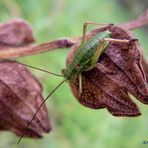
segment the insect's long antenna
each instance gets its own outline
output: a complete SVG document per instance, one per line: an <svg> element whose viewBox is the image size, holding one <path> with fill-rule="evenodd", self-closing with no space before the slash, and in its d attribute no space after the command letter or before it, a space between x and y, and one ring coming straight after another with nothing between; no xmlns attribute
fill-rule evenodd
<svg viewBox="0 0 148 148"><path fill-rule="evenodd" d="M28 125L27 128L27 130L36 116L38 112L42 106L53 93L67 80L65 79L57 85L49 94L40 105L33 116ZM24 136L24 133L19 139L17 143L18 145Z"/></svg>
<svg viewBox="0 0 148 148"><path fill-rule="evenodd" d="M14 62L25 66L28 67L35 69L40 71L45 72L49 74L61 77L64 77L62 75L56 74L43 69L36 67L26 64L13 60L10 59L0 58L0 62Z"/></svg>

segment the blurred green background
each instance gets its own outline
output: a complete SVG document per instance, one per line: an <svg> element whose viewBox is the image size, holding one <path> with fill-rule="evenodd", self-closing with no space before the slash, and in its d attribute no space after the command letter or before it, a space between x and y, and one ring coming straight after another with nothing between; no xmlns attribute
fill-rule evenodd
<svg viewBox="0 0 148 148"><path fill-rule="evenodd" d="M91 110L80 105L73 96L67 83L65 83L46 103L48 107L49 114L52 121L53 129L51 133L45 135L43 139L35 140L37 139L23 139L20 145L16 145L18 138L13 133L5 132L0 132L0 148L13 148L17 147L24 148L95 148L131 148L148 147L148 144L142 144L143 140L148 140L148 107L142 104L135 99L134 100L140 108L142 113L142 116L136 118L114 117L105 110L107 109L99 110ZM0 0L0 21L5 21L13 18L20 17L26 19L31 25L37 39L37 43L41 43L61 37L65 37L78 36L82 34L82 24L86 21L93 21L107 23L116 23L114 24L125 22L133 19L148 7L148 0L133 0L135 1L124 0L52 0ZM65 60L69 49L63 49L32 56L22 58L25 63L44 68L56 73L60 73L61 69L65 66ZM37 71L32 71L39 79L44 87L43 95L46 96L56 85L62 79ZM146 55L148 56L148 41L147 43L148 35L148 27L133 30L135 37L139 39L141 45L145 50Z"/></svg>

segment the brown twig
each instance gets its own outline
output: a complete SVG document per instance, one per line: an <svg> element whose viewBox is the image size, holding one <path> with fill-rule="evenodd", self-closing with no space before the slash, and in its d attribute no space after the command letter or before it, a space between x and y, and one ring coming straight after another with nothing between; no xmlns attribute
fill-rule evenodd
<svg viewBox="0 0 148 148"><path fill-rule="evenodd" d="M68 48L75 44L75 42L67 38L62 38L64 39L60 39L52 41L45 43L40 44L35 46L29 46L14 48L10 48L6 50L0 50L0 58L16 58L30 55L37 54L39 53L48 51L59 48Z"/></svg>
<svg viewBox="0 0 148 148"><path fill-rule="evenodd" d="M36 54L43 52L51 51L55 49L62 48L67 48L71 47L76 43L80 41L81 37L82 36L75 38L67 38L59 39L45 43L33 46L28 46L16 48L12 48L5 50L0 50L0 58L14 58L26 56ZM147 24L148 24L148 9L147 11L136 19L132 21L118 25L130 30L132 30L138 28ZM97 28L87 33L87 36L88 38L98 33L102 30L106 28L106 27L102 28Z"/></svg>
<svg viewBox="0 0 148 148"><path fill-rule="evenodd" d="M143 14L138 17L136 17L138 18L134 20L126 23L121 24L120 26L121 26L129 30L132 30L143 26L148 24L148 10L146 10Z"/></svg>

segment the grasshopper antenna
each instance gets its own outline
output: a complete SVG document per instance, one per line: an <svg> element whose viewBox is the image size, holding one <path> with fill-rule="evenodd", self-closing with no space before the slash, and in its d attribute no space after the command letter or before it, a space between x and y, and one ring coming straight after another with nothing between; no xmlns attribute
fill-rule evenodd
<svg viewBox="0 0 148 148"><path fill-rule="evenodd" d="M62 75L56 74L43 69L36 67L26 64L13 60L10 59L0 58L0 62L12 62L13 64L13 62L23 65L27 67L31 67L30 68L38 70L46 73L60 77L64 77Z"/></svg>
<svg viewBox="0 0 148 148"><path fill-rule="evenodd" d="M34 119L42 106L54 92L67 80L65 79L57 85L49 94L40 105L33 116L28 125L27 128L28 129ZM24 136L24 133L19 139L17 143L18 144L19 144Z"/></svg>

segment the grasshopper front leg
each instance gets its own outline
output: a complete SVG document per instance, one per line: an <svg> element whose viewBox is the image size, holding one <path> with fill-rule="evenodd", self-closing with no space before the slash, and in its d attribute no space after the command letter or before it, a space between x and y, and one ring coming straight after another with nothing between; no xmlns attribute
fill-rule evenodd
<svg viewBox="0 0 148 148"><path fill-rule="evenodd" d="M82 88L83 90L82 86L83 88L82 81L82 73L80 73L79 78L79 97L80 97L82 93Z"/></svg>

